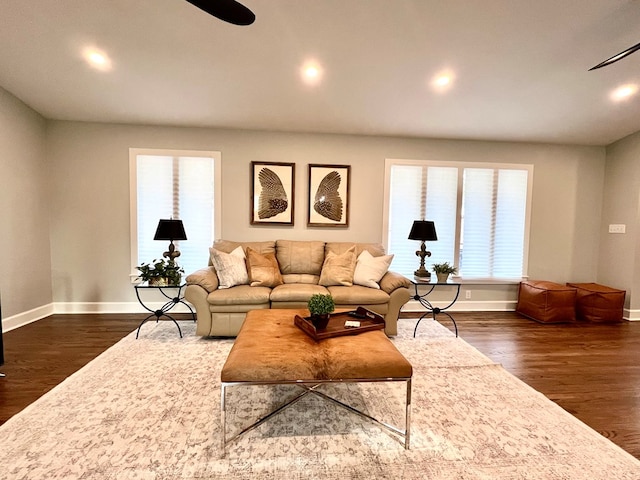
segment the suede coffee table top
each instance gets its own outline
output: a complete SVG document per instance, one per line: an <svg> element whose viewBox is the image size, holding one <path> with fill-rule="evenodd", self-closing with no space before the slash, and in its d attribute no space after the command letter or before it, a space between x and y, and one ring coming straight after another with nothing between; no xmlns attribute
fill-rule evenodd
<svg viewBox="0 0 640 480"><path fill-rule="evenodd" d="M308 316L309 312L305 309L250 310L223 367L221 377L221 382L253 382L282 383L298 381L348 381L372 379L411 378L412 366L381 330L326 339L316 342L294 324L295 315Z"/></svg>

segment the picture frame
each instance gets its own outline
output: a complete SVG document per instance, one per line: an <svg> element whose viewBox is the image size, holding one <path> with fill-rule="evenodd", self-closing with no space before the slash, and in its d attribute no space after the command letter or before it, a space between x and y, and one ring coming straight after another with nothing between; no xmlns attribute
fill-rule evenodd
<svg viewBox="0 0 640 480"><path fill-rule="evenodd" d="M251 225L294 225L295 185L295 164L280 162L262 162L252 161L251 166L251 204L250 221Z"/></svg>
<svg viewBox="0 0 640 480"><path fill-rule="evenodd" d="M308 206L307 227L349 227L350 196L350 165L336 165L308 164Z"/></svg>

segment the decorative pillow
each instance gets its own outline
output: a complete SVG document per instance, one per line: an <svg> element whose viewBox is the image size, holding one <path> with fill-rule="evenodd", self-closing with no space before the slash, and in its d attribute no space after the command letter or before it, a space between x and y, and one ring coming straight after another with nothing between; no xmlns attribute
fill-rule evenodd
<svg viewBox="0 0 640 480"><path fill-rule="evenodd" d="M210 247L211 260L214 267L215 267L219 282L218 289L223 289L232 287L236 285L249 284L249 279L245 262L245 253L240 245L230 253L226 253Z"/></svg>
<svg viewBox="0 0 640 480"><path fill-rule="evenodd" d="M249 276L250 286L257 286L274 287L283 284L283 280L275 254L271 253L261 254L251 248L247 248L247 265Z"/></svg>
<svg viewBox="0 0 640 480"><path fill-rule="evenodd" d="M377 289L380 289L379 282L388 270L393 258L393 255L384 255L376 257L372 256L366 249L357 257L353 283Z"/></svg>
<svg viewBox="0 0 640 480"><path fill-rule="evenodd" d="M342 254L338 255L330 251L325 258L320 277L319 284L325 286L337 285L352 286L353 282L355 265L355 245Z"/></svg>

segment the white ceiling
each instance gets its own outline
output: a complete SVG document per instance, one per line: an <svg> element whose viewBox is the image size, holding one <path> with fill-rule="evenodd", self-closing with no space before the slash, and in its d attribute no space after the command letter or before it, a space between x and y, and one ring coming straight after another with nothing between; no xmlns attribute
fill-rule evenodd
<svg viewBox="0 0 640 480"><path fill-rule="evenodd" d="M182 0L0 0L0 85L49 119L149 124L449 138L482 139L604 145L640 130L640 95L616 104L608 95L618 85L640 82L640 51L605 69L589 72L588 68L640 41L640 0L242 0L258 17L248 28L226 24ZM107 73L90 68L81 57L85 46L97 46L110 56L113 66ZM300 81L299 68L309 57L319 61L325 72L321 83L312 88ZM429 86L433 76L444 68L455 72L456 79L447 93L437 93Z"/></svg>

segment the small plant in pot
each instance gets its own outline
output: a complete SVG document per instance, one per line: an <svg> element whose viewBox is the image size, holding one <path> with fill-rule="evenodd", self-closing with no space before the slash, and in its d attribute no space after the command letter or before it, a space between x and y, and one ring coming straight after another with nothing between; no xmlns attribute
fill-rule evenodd
<svg viewBox="0 0 640 480"><path fill-rule="evenodd" d="M308 301L308 308L310 312L312 322L316 328L319 330L325 329L329 321L329 314L335 310L335 304L331 294L313 294Z"/></svg>
<svg viewBox="0 0 640 480"><path fill-rule="evenodd" d="M139 266L135 267L140 271L139 277L143 282L145 281L152 286L176 286L180 285L184 269L171 260L155 259L150 263L143 263Z"/></svg>
<svg viewBox="0 0 640 480"><path fill-rule="evenodd" d="M450 274L456 274L458 269L454 266L446 262L441 263L433 264L433 269L437 276L438 282L443 283L447 282Z"/></svg>

